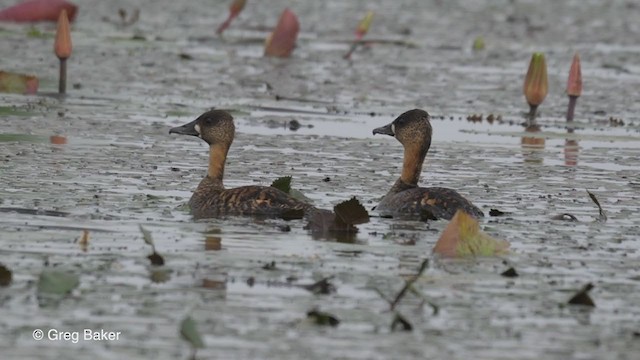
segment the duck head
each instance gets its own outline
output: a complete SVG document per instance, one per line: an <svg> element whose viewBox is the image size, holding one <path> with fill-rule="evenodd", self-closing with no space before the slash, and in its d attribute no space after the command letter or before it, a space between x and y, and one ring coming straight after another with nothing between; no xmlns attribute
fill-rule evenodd
<svg viewBox="0 0 640 360"><path fill-rule="evenodd" d="M373 130L373 134L382 134L395 137L404 147L418 148L426 152L430 147L432 135L432 128L430 122L430 116L426 111L419 109L415 109L406 112L400 115L391 123Z"/></svg>
<svg viewBox="0 0 640 360"><path fill-rule="evenodd" d="M233 140L235 133L235 128L232 116L227 112L223 110L210 110L201 115L193 121L178 127L171 128L169 133L196 136L201 138L210 145L223 145L230 146Z"/></svg>

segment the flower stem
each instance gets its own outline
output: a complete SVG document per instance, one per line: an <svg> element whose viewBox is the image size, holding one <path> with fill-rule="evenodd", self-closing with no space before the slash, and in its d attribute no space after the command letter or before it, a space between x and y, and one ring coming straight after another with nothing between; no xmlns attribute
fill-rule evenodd
<svg viewBox="0 0 640 360"><path fill-rule="evenodd" d="M66 92L66 88L67 68L66 59L61 58L60 61L59 83L59 94L65 94Z"/></svg>
<svg viewBox="0 0 640 360"><path fill-rule="evenodd" d="M570 122L574 120L574 114L575 108L577 101L578 96L569 95L569 101L567 113L566 118L567 121Z"/></svg>

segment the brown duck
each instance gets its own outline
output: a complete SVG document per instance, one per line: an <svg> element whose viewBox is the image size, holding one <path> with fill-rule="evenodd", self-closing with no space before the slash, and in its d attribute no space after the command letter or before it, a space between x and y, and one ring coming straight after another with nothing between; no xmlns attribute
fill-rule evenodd
<svg viewBox="0 0 640 360"><path fill-rule="evenodd" d="M233 117L227 112L223 110L209 110L190 123L170 129L169 133L198 136L209 145L209 161L207 174L200 183L190 199L189 204L192 213L195 219L212 218L233 215L244 215L289 218L297 218L308 217L313 230L317 230L314 225L329 231L352 231L356 229L353 225L368 222L368 213L357 200L353 199L335 206L336 213L326 210L318 209L307 203L296 199L284 192L274 187L260 186L255 185L226 189L223 184L224 169L227 155L235 135L235 128Z"/></svg>
<svg viewBox="0 0 640 360"><path fill-rule="evenodd" d="M419 217L423 219L451 219L458 209L463 210L476 218L485 216L481 210L453 189L438 187L419 187L418 183L424 161L431 144L432 132L429 115L425 110L415 109L403 113L388 125L374 129L373 134L383 134L393 136L404 146L404 155L402 172L400 177L384 197L376 208L381 216L390 217Z"/></svg>

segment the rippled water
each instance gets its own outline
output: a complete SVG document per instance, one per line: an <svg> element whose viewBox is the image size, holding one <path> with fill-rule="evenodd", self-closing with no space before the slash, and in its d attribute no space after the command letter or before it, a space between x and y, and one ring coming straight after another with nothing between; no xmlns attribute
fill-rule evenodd
<svg viewBox="0 0 640 360"><path fill-rule="evenodd" d="M56 91L57 61L51 53L51 38L26 37L29 25L0 24L2 70L36 73L41 79L41 96L0 95L0 106L15 107L0 117L0 243L0 262L13 271L13 284L0 290L0 347L4 358L187 358L190 346L179 335L180 320L191 313L208 347L197 352L203 358L322 358L637 359L640 316L639 192L640 104L636 98L640 80L638 6L632 2L403 1L250 2L222 41L212 34L226 14L227 3L140 1L141 21L124 29L100 19L117 17L118 5L107 2L83 2L73 31L74 53L69 62L69 94L64 100L46 94ZM481 220L486 232L511 241L511 253L501 258L446 261L433 259L424 275L397 309L414 324L413 332L391 332L393 315L385 298L392 298L430 253L445 222L428 223L372 218L351 244L314 239L302 229L302 222L237 218L193 222L183 206L205 172L207 149L199 139L168 135L168 128L187 122L211 106L233 109L238 131L226 170L226 185L268 184L280 175L293 175L293 185L324 209L355 194L370 210L396 179L401 165L401 146L390 137L371 136L371 131L409 108L423 107L433 115L434 138L421 183L457 189L488 213L494 207L509 214ZM550 94L541 107L540 132L529 132L520 125L526 106L521 94L522 79L531 51L545 51L549 67ZM262 40L284 6L290 6L300 17L302 33L293 59L262 59ZM40 304L35 283L44 268L64 269L80 275L80 286L57 304ZM576 110L575 132L569 134L562 119L567 100L562 92L571 57L576 50L581 52L585 90ZM414 47L384 42L356 52L351 63L343 60L353 27L368 8L378 11L369 38L406 41ZM123 332L118 342L33 340L35 328L78 332L86 328ZM167 264L159 271L148 264L149 247L143 240L138 225L148 228ZM564 305L576 290L593 282L594 310ZM313 307L331 313L341 320L337 328L315 326L304 319ZM330 276L337 292L317 296L301 287ZM608 215L608 222L597 222L598 212L585 190L595 193ZM503 121L475 123L465 120L470 114L500 115ZM475 36L484 35L488 49L478 54L469 50ZM91 236L85 253L77 242L86 228ZM576 216L578 223L550 219L562 212ZM7 208L48 210L38 215L10 212ZM521 274L516 279L499 276L511 265ZM67 144L51 144L50 135L66 136ZM624 119L625 126L611 127L609 117ZM49 35L55 26L39 23L36 27ZM296 131L288 130L291 119L303 125ZM437 314L425 299L438 306ZM135 33L146 40L131 40Z"/></svg>

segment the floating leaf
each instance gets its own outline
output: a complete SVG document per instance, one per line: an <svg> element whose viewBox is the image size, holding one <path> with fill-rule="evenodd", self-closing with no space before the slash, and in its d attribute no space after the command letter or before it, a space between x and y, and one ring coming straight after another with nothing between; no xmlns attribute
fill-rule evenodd
<svg viewBox="0 0 640 360"><path fill-rule="evenodd" d="M527 73L525 79L523 91L527 101L531 106L537 106L541 104L545 98L548 92L548 85L547 68L544 54L537 52L532 55Z"/></svg>
<svg viewBox="0 0 640 360"><path fill-rule="evenodd" d="M164 265L165 262L163 257L161 255L154 251L151 255L147 256L147 257L150 261L152 265L156 266L160 266Z"/></svg>
<svg viewBox="0 0 640 360"><path fill-rule="evenodd" d="M69 21L67 15L67 11L63 9L60 13L57 24L56 38L54 44L54 51L56 55L59 59L66 59L70 57L72 50L72 46Z"/></svg>
<svg viewBox="0 0 640 360"><path fill-rule="evenodd" d="M512 267L511 267L500 274L501 276L511 278L516 277L520 276L519 275L516 270Z"/></svg>
<svg viewBox="0 0 640 360"><path fill-rule="evenodd" d="M196 323L191 316L188 316L182 320L180 327L180 332L183 338L190 343L193 348L204 348L205 346L201 336L197 328L197 324Z"/></svg>
<svg viewBox="0 0 640 360"><path fill-rule="evenodd" d="M284 176L278 178L272 182L271 187L273 187L286 193L290 193L291 188L290 184L291 184L292 177L290 176Z"/></svg>
<svg viewBox="0 0 640 360"><path fill-rule="evenodd" d="M508 241L495 239L482 231L476 219L462 210L458 210L442 233L435 246L433 252L445 257L491 256L506 252L509 246Z"/></svg>
<svg viewBox="0 0 640 360"><path fill-rule="evenodd" d="M246 0L234 0L231 4L229 8L229 14L227 19L220 25L216 31L217 34L220 35L229 27L233 19L235 19L243 9L246 3Z"/></svg>
<svg viewBox="0 0 640 360"><path fill-rule="evenodd" d="M0 265L0 286L6 287L7 286L11 283L12 279L12 272L5 266L1 264Z"/></svg>
<svg viewBox="0 0 640 360"><path fill-rule="evenodd" d="M333 277L326 277L310 285L303 285L302 287L311 292L317 295L320 294L327 295L336 292L336 288L329 280Z"/></svg>
<svg viewBox="0 0 640 360"><path fill-rule="evenodd" d="M299 23L295 14L287 8L283 11L276 27L266 40L264 56L281 57L289 57L293 51L299 30Z"/></svg>
<svg viewBox="0 0 640 360"><path fill-rule="evenodd" d="M2 71L0 71L0 92L10 93L29 94L34 94L38 91L39 81L36 76L13 73Z"/></svg>
<svg viewBox="0 0 640 360"><path fill-rule="evenodd" d="M400 326L400 330L405 331L410 331L414 330L412 325L405 317L400 314L396 312L394 318L394 319L391 325L391 331L396 331Z"/></svg>
<svg viewBox="0 0 640 360"><path fill-rule="evenodd" d="M170 271L169 269L157 268L159 269L154 269L150 271L150 280L155 283L163 283L167 282L170 278Z"/></svg>
<svg viewBox="0 0 640 360"><path fill-rule="evenodd" d="M338 318L328 313L319 311L315 309L307 312L307 318L312 320L315 324L323 326L327 326L328 325L333 327L337 326L340 322Z"/></svg>
<svg viewBox="0 0 640 360"><path fill-rule="evenodd" d="M587 190L587 192L591 199L597 206L599 210L599 216L598 221L605 222L607 221L607 216L605 211L604 211L595 195Z"/></svg>
<svg viewBox="0 0 640 360"><path fill-rule="evenodd" d="M39 277L38 286L38 293L46 293L63 295L68 293L80 284L78 275L71 273L60 271L44 270Z"/></svg>
<svg viewBox="0 0 640 360"><path fill-rule="evenodd" d="M77 12L77 6L69 2L62 0L28 0L0 11L0 21L29 22L46 21L50 21L54 22L58 20L59 15L62 10L66 10L70 21L75 19Z"/></svg>
<svg viewBox="0 0 640 360"><path fill-rule="evenodd" d="M591 307L595 307L595 303L591 298L588 293L590 290L594 288L594 284L588 283L569 300L567 304L576 305L582 305Z"/></svg>
<svg viewBox="0 0 640 360"><path fill-rule="evenodd" d="M505 215L505 212L501 211L497 209L490 209L489 215L492 217L496 217Z"/></svg>

